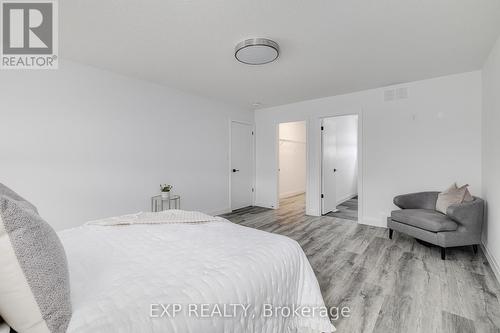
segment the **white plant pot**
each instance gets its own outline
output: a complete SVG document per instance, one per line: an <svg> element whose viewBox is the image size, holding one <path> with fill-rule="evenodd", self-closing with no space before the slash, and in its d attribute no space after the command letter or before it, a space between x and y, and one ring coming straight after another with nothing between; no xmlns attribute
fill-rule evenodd
<svg viewBox="0 0 500 333"><path fill-rule="evenodd" d="M170 197L170 192L161 192L161 195L162 199L169 199Z"/></svg>

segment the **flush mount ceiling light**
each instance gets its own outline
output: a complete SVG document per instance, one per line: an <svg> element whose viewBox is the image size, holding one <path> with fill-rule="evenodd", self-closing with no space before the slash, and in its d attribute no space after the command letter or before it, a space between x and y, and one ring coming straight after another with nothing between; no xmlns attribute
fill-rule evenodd
<svg viewBox="0 0 500 333"><path fill-rule="evenodd" d="M237 44L235 48L235 58L239 61L245 64L254 65L260 65L272 62L278 58L279 54L279 45L275 42L269 39L261 38L256 38L252 39L248 39Z"/></svg>

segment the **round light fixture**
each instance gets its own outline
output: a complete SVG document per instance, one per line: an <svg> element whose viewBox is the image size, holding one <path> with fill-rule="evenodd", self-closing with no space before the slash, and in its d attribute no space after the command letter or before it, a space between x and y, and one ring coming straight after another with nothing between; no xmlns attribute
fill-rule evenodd
<svg viewBox="0 0 500 333"><path fill-rule="evenodd" d="M269 39L261 38L256 38L252 39L248 39L237 44L235 48L235 58L239 61L245 64L254 65L260 65L272 62L278 58L279 54L279 45L275 42Z"/></svg>

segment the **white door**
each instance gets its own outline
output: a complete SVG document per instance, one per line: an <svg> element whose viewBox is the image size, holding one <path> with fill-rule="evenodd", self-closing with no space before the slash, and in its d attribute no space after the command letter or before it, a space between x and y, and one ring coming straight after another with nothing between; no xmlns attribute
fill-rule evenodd
<svg viewBox="0 0 500 333"><path fill-rule="evenodd" d="M322 215L332 211L337 211L336 206L337 201L336 194L336 171L337 173L336 164L337 147L336 136L336 122L334 118L327 118L322 120L322 196Z"/></svg>
<svg viewBox="0 0 500 333"><path fill-rule="evenodd" d="M232 121L231 126L231 209L234 210L253 205L253 138L252 127L251 125Z"/></svg>

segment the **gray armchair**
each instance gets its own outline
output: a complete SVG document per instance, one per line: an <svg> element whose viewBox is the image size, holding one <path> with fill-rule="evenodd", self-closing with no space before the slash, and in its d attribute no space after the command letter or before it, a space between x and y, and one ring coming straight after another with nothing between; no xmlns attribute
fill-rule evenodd
<svg viewBox="0 0 500 333"><path fill-rule="evenodd" d="M394 199L394 204L402 209L393 211L386 221L389 229L389 236L392 240L394 230L407 234L419 240L436 245L441 247L441 256L444 261L446 254L446 248L460 246L465 246L472 245L475 253L477 252L477 246L481 241L481 237L483 221L484 203L482 199L475 197L473 201L452 205L447 210L447 215L443 214L435 210L437 199L439 192L422 192L397 196Z"/></svg>

